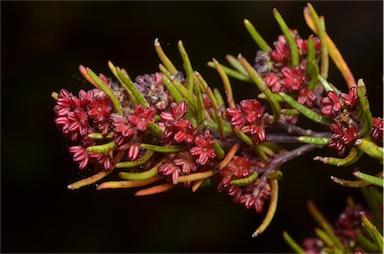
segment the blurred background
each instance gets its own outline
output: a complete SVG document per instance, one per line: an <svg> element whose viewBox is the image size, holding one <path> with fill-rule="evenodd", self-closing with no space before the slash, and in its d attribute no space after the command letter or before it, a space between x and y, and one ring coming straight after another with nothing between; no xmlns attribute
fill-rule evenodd
<svg viewBox="0 0 384 254"><path fill-rule="evenodd" d="M345 207L345 198L350 194L358 201L362 199L359 190L346 189L331 182L330 175L351 178L352 168L327 167L311 160L319 150L283 165L284 178L280 183L280 198L277 213L270 227L258 238L252 240L251 235L265 215L232 203L229 197L210 188L202 189L195 193L181 187L169 192L153 196L135 198L132 190L114 190L96 191L94 186L74 191L67 190L66 186L73 181L76 167L67 151L65 140L55 127L51 92L65 88L73 92L91 88L82 78L78 70L79 63L90 67L97 73L101 72L110 75L107 65L108 60L126 69L131 77L157 71L159 61L153 47L154 38L159 38L164 50L181 70L182 62L177 49L177 41L182 39L194 66L211 85L221 88L222 84L216 71L205 65L213 57L225 64L225 54L243 54L249 61L253 61L257 48L242 23L244 18L249 19L271 46L281 32L272 15L272 9L276 6L290 27L297 28L302 37L306 38L311 34L301 15L306 2L262 2L258 1L238 2L182 2L108 2L100 1L68 2L45 1L41 2L1 1L1 212L1 252L290 252L282 237L282 231L287 230L298 242L313 234L315 223L307 212L306 203L311 198L332 222ZM312 4L320 15L324 15L328 32L344 56L356 79L364 77L374 116L382 116L383 86L383 1L317 2ZM253 85L233 80L235 98L239 100L257 92ZM347 89L341 76L332 64L329 80L343 90ZM383 166L364 157L361 164L366 172L374 172Z"/></svg>

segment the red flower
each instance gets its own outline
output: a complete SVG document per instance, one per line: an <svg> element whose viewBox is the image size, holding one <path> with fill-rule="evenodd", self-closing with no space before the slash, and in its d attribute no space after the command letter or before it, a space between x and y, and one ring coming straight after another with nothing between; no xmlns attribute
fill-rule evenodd
<svg viewBox="0 0 384 254"><path fill-rule="evenodd" d="M384 122L383 119L374 117L373 120L373 129L371 135L372 139L382 141L383 139L384 126Z"/></svg>
<svg viewBox="0 0 384 254"><path fill-rule="evenodd" d="M202 135L198 135L195 139L195 145L197 145L190 150L190 151L192 155L197 156L199 157L196 161L196 162L201 165L205 165L208 163L209 159L212 159L216 157L216 155L214 149L212 148L212 144L213 142L211 134L207 131Z"/></svg>
<svg viewBox="0 0 384 254"><path fill-rule="evenodd" d="M163 163L158 169L160 174L167 176L171 175L172 177L172 182L177 185L179 173L179 168L173 163L175 162L165 162L167 163Z"/></svg>
<svg viewBox="0 0 384 254"><path fill-rule="evenodd" d="M73 146L69 148L69 152L72 153L73 153L73 160L77 162L79 162L79 169L82 170L86 168L88 164L89 160L89 156L88 153L84 147L80 146Z"/></svg>
<svg viewBox="0 0 384 254"><path fill-rule="evenodd" d="M68 125L68 130L72 132L77 132L77 131L81 134L79 135L84 135L88 134L88 127L89 129L88 121L88 117L86 113L81 109L75 109L74 112L69 112L68 114L68 118L71 122L69 126Z"/></svg>
<svg viewBox="0 0 384 254"><path fill-rule="evenodd" d="M341 93L340 97L344 100L344 104L348 107L353 109L358 105L359 101L359 99L357 95L357 88L355 87L353 87L349 89L349 94Z"/></svg>
<svg viewBox="0 0 384 254"><path fill-rule="evenodd" d="M174 140L178 143L180 143L184 141L188 143L192 143L194 141L195 137L195 129L192 125L192 123L187 120L181 119L175 122L172 129L174 129L173 133L175 133L174 138Z"/></svg>
<svg viewBox="0 0 384 254"><path fill-rule="evenodd" d="M350 125L346 126L348 127L342 127L344 126L340 123L334 123L329 126L329 128L332 132L331 140L329 141L327 145L328 147L337 151L339 155L343 155L348 147L349 146L353 145L358 138L358 132L356 128Z"/></svg>
<svg viewBox="0 0 384 254"><path fill-rule="evenodd" d="M229 171L234 178L243 178L249 176L251 173L250 169L251 165L250 161L248 158L241 156L235 156L225 169L225 170Z"/></svg>
<svg viewBox="0 0 384 254"><path fill-rule="evenodd" d="M280 35L278 38L278 40L273 43L275 47L275 50L271 50L270 53L269 53L272 60L279 63L283 63L287 61L290 57L290 49L286 39L284 35Z"/></svg>
<svg viewBox="0 0 384 254"><path fill-rule="evenodd" d="M240 129L242 131L247 134L251 134L252 140L254 145L256 145L263 141L265 141L266 137L265 129L258 125L255 124L251 125L246 125Z"/></svg>
<svg viewBox="0 0 384 254"><path fill-rule="evenodd" d="M111 170L112 168L112 159L109 155L101 153L91 153L89 154L90 158L97 160L96 161L96 162L101 169L107 171Z"/></svg>
<svg viewBox="0 0 384 254"><path fill-rule="evenodd" d="M333 91L329 91L328 93L327 91L327 97L322 98L321 102L323 106L321 109L321 111L323 115L332 117L339 113L341 109L341 106L338 95L334 92Z"/></svg>
<svg viewBox="0 0 384 254"><path fill-rule="evenodd" d="M108 116L112 113L112 107L108 98L109 97L103 96L101 97L97 96L90 101L88 113L89 117L94 119L99 122L101 122L106 121Z"/></svg>
<svg viewBox="0 0 384 254"><path fill-rule="evenodd" d="M226 114L229 118L229 120L231 124L233 127L237 127L241 128L245 123L245 119L240 109L236 108L229 108L226 110Z"/></svg>
<svg viewBox="0 0 384 254"><path fill-rule="evenodd" d="M257 213L261 213L263 210L265 200L267 200L270 196L270 186L264 181L260 179L257 179L254 183L245 187L241 196L238 201L239 203L244 204L244 205L247 209L254 208L256 208L255 209Z"/></svg>
<svg viewBox="0 0 384 254"><path fill-rule="evenodd" d="M299 103L305 105L310 108L312 108L314 103L316 100L316 95L312 92L314 91L305 88L303 89L301 89L299 93L298 100Z"/></svg>
<svg viewBox="0 0 384 254"><path fill-rule="evenodd" d="M131 115L128 116L128 122L138 130L140 131L144 131L147 129L148 123L154 120L154 115L156 114L156 110L152 107L145 108L145 107L141 105L137 105L135 108L135 113Z"/></svg>
<svg viewBox="0 0 384 254"><path fill-rule="evenodd" d="M254 123L261 118L264 113L264 109L261 105L257 100L253 99L254 100L242 100L240 103L240 108L243 113L244 113L246 121L252 124Z"/></svg>
<svg viewBox="0 0 384 254"><path fill-rule="evenodd" d="M160 115L160 116L163 121L170 122L174 121L181 118L185 115L187 109L187 105L185 101L183 101L179 104L175 103L176 102L171 103L170 108L170 112L162 112Z"/></svg>
<svg viewBox="0 0 384 254"><path fill-rule="evenodd" d="M275 93L280 92L281 88L281 86L280 81L278 77L275 73L271 72L264 78L264 81L272 91L273 92Z"/></svg>
<svg viewBox="0 0 384 254"><path fill-rule="evenodd" d="M281 70L283 77L281 81L281 85L289 91L299 91L306 80L306 78L305 73L301 67L295 67L291 68L285 67Z"/></svg>
<svg viewBox="0 0 384 254"><path fill-rule="evenodd" d="M120 115L112 113L110 118L114 127L114 130L115 134L121 134L123 137L128 138L132 137L135 132L132 126L128 124L126 118Z"/></svg>
<svg viewBox="0 0 384 254"><path fill-rule="evenodd" d="M174 162L175 165L181 167L181 170L183 174L188 174L191 172L195 172L197 169L197 165L193 159L192 155L188 152L187 151L183 151L177 154L177 158L175 158L173 162Z"/></svg>

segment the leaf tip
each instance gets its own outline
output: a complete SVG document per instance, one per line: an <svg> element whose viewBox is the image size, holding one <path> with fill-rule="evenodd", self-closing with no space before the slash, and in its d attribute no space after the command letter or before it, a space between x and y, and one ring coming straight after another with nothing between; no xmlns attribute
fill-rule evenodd
<svg viewBox="0 0 384 254"><path fill-rule="evenodd" d="M155 37L154 44L155 47L160 46L159 40L160 39L156 38Z"/></svg>

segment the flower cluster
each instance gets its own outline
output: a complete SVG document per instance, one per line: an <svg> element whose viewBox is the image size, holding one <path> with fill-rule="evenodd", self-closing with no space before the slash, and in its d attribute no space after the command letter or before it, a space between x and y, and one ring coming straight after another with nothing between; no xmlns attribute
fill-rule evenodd
<svg viewBox="0 0 384 254"><path fill-rule="evenodd" d="M307 61L306 57L308 52L308 40L302 39L297 32L298 31L290 31L295 38L297 46L299 52L300 62L299 66L290 66L291 53L286 37L283 35L279 35L278 40L273 43L275 48L268 53L259 50L255 59L255 68L261 75L265 82L274 93L283 92L298 95L298 101L303 104L311 108L316 100L316 95L312 90L308 89L309 81L310 81L306 74L307 65ZM317 37L313 37L314 47L317 54L320 52L320 41Z"/></svg>
<svg viewBox="0 0 384 254"><path fill-rule="evenodd" d="M250 154L246 156L235 156L228 166L221 170L217 177L218 185L218 192L226 191L232 198L235 203L241 203L248 209L253 208L259 213L263 211L264 202L269 199L271 194L269 185L265 177L261 178L257 178L258 173L263 173L263 170L259 168L261 163L258 161L252 160L248 157Z"/></svg>
<svg viewBox="0 0 384 254"><path fill-rule="evenodd" d="M257 100L253 99L254 100L245 100L241 101L237 108L228 108L226 111L227 115L232 126L247 134L251 136L254 145L258 145L260 142L265 141L266 137L265 130L263 126L262 118L264 114L264 109L261 105Z"/></svg>

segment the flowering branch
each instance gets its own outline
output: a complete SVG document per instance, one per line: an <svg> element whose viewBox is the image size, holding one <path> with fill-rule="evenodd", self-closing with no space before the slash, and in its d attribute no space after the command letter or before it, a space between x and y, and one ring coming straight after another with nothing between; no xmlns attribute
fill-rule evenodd
<svg viewBox="0 0 384 254"><path fill-rule="evenodd" d="M251 236L257 237L269 226L276 211L278 200L278 182L284 173L278 169L285 163L311 151L330 149L336 153L335 157L314 156L315 161L337 166L349 166L358 162L364 153L382 163L384 154L383 143L384 120L372 115L365 85L361 78L356 83L342 56L326 32L324 17L318 15L309 3L303 13L308 26L319 36L310 35L304 40L296 30L289 28L278 11L274 9L273 14L282 32L271 48L249 21L245 19L243 23L253 39L260 48L253 64L240 54L237 58L227 54L226 59L233 68L227 67L214 58L207 65L217 70L223 84L226 98L222 96L217 88L212 89L200 73L195 71L182 41L178 41L178 48L183 64L183 71L178 70L162 49L158 39L154 39L155 50L160 60L159 72L141 75L132 80L125 70L108 62L109 69L117 80L113 80L102 74L97 75L91 69L80 65L79 71L95 88L86 91L80 90L76 96L64 89L53 93L56 128L66 137L73 160L79 164L79 170L89 170L95 174L68 185L69 190L97 183L97 189L145 187L136 192L135 196L151 195L171 190L180 184L196 192L206 181L215 186L219 192L226 192L236 202L261 214L267 201L269 205L265 219ZM350 252L352 247L340 240L340 232L327 221L311 201L308 208L321 228L314 230L318 240L333 252ZM359 214L367 234L355 234L367 249L382 249L382 236L364 213ZM361 187L371 185L383 187L382 171L374 176L356 170L354 174L358 181L343 180L333 176L332 181L347 187ZM235 102L230 77L256 85L259 93L252 98ZM344 92L328 80L329 55L345 78L349 89ZM311 248L301 248L285 231L284 238L295 251L302 253ZM314 129L306 129L299 125L301 117L313 121ZM377 208L379 203L375 197L371 203ZM294 149L285 144L298 144ZM350 205L350 209L356 209L355 205Z"/></svg>

